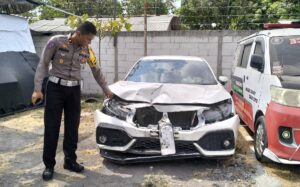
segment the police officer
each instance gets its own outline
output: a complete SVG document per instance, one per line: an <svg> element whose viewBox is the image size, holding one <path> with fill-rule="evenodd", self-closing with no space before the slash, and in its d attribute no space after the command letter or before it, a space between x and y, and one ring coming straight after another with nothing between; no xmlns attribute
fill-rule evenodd
<svg viewBox="0 0 300 187"><path fill-rule="evenodd" d="M61 120L63 111L64 111L64 133L63 150L65 155L64 164L64 168L76 172L82 172L85 168L76 162L77 157L75 152L77 148L78 136L78 131L80 120L80 112L81 108L80 103L80 95L81 65L88 63L95 79L102 89L107 97L112 97L112 93L108 87L104 77L100 69L93 52L89 45L96 34L96 28L92 23L87 21L81 24L76 31L68 35L60 35L52 37L48 42L43 51L36 72L34 80L35 87L32 96L32 101L34 105L39 100L43 100L43 95L41 91L44 77L49 73L49 77L47 85L45 101L44 126L45 124L44 138L43 161L46 167L43 173L43 180L49 180L53 178L54 168L56 163L55 158ZM51 62L51 67L49 72L48 71Z"/></svg>

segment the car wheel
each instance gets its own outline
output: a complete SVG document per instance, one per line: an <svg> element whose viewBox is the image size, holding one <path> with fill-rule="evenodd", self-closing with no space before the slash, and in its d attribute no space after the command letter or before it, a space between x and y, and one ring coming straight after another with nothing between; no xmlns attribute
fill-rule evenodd
<svg viewBox="0 0 300 187"><path fill-rule="evenodd" d="M267 137L265 125L265 121L264 116L262 116L257 119L255 127L254 141L255 153L256 159L261 162L266 162L267 160L267 159L263 154L264 151L267 147Z"/></svg>

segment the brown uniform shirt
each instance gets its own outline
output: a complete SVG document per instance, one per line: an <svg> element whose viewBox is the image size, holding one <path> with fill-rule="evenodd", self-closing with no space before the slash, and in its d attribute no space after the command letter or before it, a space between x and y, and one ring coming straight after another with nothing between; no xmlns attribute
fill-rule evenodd
<svg viewBox="0 0 300 187"><path fill-rule="evenodd" d="M36 72L34 80L35 91L41 91L42 85L43 80L47 73L51 76L55 76L67 80L81 80L81 64L88 63L95 79L102 89L106 92L109 90L107 83L103 74L100 69L99 65L97 61L90 58L94 55L91 49L87 47L81 47L77 45L71 43L70 38L71 34L69 35L60 35L54 36L49 40L47 44L43 50ZM50 62L52 66L48 73Z"/></svg>

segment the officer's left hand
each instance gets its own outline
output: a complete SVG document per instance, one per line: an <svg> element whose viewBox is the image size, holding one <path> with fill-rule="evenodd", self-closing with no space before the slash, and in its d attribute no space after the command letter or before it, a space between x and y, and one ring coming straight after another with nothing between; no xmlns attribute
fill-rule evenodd
<svg viewBox="0 0 300 187"><path fill-rule="evenodd" d="M38 100L42 101L43 99L43 93L40 91L34 91L32 95L32 102L34 106L36 104Z"/></svg>
<svg viewBox="0 0 300 187"><path fill-rule="evenodd" d="M106 96L107 97L111 99L113 96L113 94L109 89L108 92L107 90L105 94Z"/></svg>

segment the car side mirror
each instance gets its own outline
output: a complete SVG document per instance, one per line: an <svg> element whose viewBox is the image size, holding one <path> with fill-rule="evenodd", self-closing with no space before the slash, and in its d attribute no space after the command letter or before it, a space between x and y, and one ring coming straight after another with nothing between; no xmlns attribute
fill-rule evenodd
<svg viewBox="0 0 300 187"><path fill-rule="evenodd" d="M251 58L250 66L253 68L257 69L258 71L263 72L264 64L264 60L262 56L258 55L252 55Z"/></svg>
<svg viewBox="0 0 300 187"><path fill-rule="evenodd" d="M219 76L219 80L222 85L224 85L229 81L228 77L224 76Z"/></svg>

